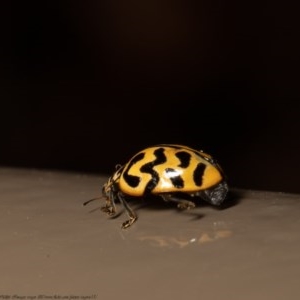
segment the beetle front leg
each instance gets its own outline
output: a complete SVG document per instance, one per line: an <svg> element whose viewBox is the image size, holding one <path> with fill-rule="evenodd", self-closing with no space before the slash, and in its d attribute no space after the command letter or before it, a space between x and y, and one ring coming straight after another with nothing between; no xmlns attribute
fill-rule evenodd
<svg viewBox="0 0 300 300"><path fill-rule="evenodd" d="M191 201L181 199L168 194L163 194L165 195L160 195L164 201L169 202L173 202L177 203L177 206L178 208L183 210L195 208L195 203Z"/></svg>
<svg viewBox="0 0 300 300"><path fill-rule="evenodd" d="M137 216L135 212L130 207L125 199L124 195L120 192L116 195L118 195L118 198L124 207L126 211L129 216L129 220L125 221L122 225L122 229L125 229L129 227L137 220Z"/></svg>
<svg viewBox="0 0 300 300"><path fill-rule="evenodd" d="M115 194L112 190L109 195L110 196L106 198L106 201L105 206L102 207L101 210L102 211L107 214L107 215L112 216L116 214L116 205L115 207L116 192Z"/></svg>

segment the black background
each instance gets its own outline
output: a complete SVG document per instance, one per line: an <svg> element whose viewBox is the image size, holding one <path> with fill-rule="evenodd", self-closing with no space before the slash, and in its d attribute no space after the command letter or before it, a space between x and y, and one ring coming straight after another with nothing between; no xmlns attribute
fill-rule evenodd
<svg viewBox="0 0 300 300"><path fill-rule="evenodd" d="M10 1L1 6L1 75L0 165L7 166L72 170L85 172L110 173L117 163L124 163L136 152L150 145L160 143L181 143L209 152L216 157L228 175L230 184L235 187L293 192L300 192L299 131L300 127L299 46L299 5L297 1L167 1L163 0L125 1L44 1Z"/></svg>

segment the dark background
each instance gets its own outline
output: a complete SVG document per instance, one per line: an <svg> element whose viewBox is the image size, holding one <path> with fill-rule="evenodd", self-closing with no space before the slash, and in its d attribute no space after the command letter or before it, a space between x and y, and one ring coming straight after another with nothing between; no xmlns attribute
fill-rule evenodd
<svg viewBox="0 0 300 300"><path fill-rule="evenodd" d="M230 184L235 187L292 192L300 192L299 131L300 127L299 46L299 1L176 1L154 0L110 1L19 1L2 4L1 14L0 93L1 101L0 140L0 165L6 166L70 170L83 172L110 173L117 163L123 163L143 147L159 143L181 143L207 151L216 157L228 175Z"/></svg>

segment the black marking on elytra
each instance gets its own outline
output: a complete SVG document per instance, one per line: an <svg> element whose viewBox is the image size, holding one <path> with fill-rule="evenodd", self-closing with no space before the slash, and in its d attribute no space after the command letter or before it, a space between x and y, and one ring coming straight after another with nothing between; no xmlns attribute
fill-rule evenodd
<svg viewBox="0 0 300 300"><path fill-rule="evenodd" d="M205 172L206 165L202 163L198 163L196 168L195 169L193 173L193 178L195 185L200 186L202 185L204 170Z"/></svg>
<svg viewBox="0 0 300 300"><path fill-rule="evenodd" d="M180 164L178 166L183 168L187 168L189 165L190 164L191 154L185 151L180 151L176 153L175 156L180 160Z"/></svg>
<svg viewBox="0 0 300 300"><path fill-rule="evenodd" d="M204 159L209 162L213 164L214 160L211 158L205 157L207 156L202 155L202 150L196 150L183 145L164 144L160 144L160 146L169 147L169 148L178 149L178 150L181 149L182 151L186 151L185 150L191 152L202 159ZM182 150L183 148L184 150Z"/></svg>
<svg viewBox="0 0 300 300"><path fill-rule="evenodd" d="M145 188L144 193L146 194L151 193L151 191L155 188L159 181L159 175L153 168L154 166L165 163L167 159L166 160L166 156L164 152L164 148L159 148L154 151L155 158L156 157L154 160L143 165L140 169L141 172L150 174L152 178L150 179Z"/></svg>
<svg viewBox="0 0 300 300"><path fill-rule="evenodd" d="M141 178L138 176L128 174L128 172L134 164L143 159L146 153L142 152L140 153L139 153L131 159L131 160L128 165L123 174L123 177L127 184L132 187L134 188L138 186L140 182Z"/></svg>
<svg viewBox="0 0 300 300"><path fill-rule="evenodd" d="M168 177L171 181L174 187L179 188L183 188L184 186L184 182L181 176L179 175L172 175L172 173L174 174L178 173L176 171L176 169L170 168L166 168L165 170L168 175Z"/></svg>

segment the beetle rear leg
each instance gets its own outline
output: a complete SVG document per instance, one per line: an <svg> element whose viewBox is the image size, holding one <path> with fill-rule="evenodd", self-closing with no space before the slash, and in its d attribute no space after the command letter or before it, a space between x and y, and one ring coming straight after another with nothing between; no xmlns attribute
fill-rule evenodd
<svg viewBox="0 0 300 300"><path fill-rule="evenodd" d="M125 221L122 225L122 229L125 229L129 227L137 220L137 216L135 212L130 207L125 199L124 195L120 192L116 195L118 195L118 198L124 207L126 211L129 216L129 220Z"/></svg>
<svg viewBox="0 0 300 300"><path fill-rule="evenodd" d="M177 207L182 210L186 210L191 209L196 207L195 203L191 201L181 199L168 194L164 194L166 195L160 195L164 201L169 202L173 202L177 203Z"/></svg>

